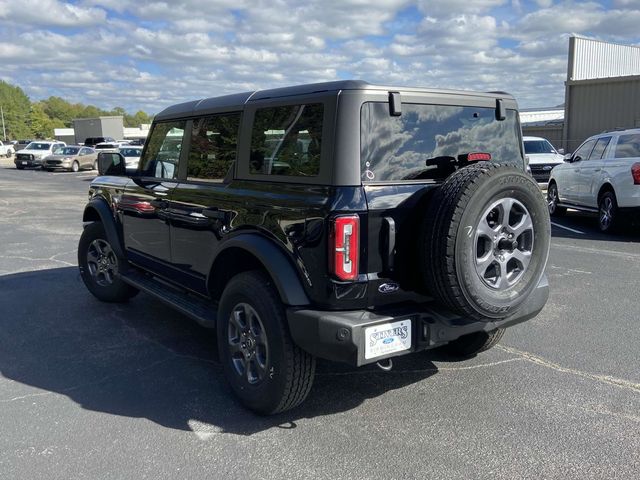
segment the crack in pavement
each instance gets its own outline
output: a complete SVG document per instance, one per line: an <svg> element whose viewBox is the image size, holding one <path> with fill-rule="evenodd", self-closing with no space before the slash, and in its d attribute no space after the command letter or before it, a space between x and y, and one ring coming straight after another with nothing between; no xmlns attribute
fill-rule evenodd
<svg viewBox="0 0 640 480"><path fill-rule="evenodd" d="M640 393L640 383L635 383L631 381L606 375L595 374L568 367L564 367L533 354L503 345L497 345L496 348L508 353L514 354L523 359L532 363L563 373L570 374L595 381L599 383L607 384L631 391L635 393Z"/></svg>

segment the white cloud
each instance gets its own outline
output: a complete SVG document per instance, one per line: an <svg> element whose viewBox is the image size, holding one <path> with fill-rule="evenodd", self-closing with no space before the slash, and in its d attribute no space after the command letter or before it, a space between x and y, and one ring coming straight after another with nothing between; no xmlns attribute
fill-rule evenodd
<svg viewBox="0 0 640 480"><path fill-rule="evenodd" d="M571 32L623 43L639 43L640 4L638 0L589 1L549 0L522 3L515 0L345 0L219 0L208 2L197 0L156 1L84 0L72 3L59 0L24 0L20 2L0 0L0 58L3 62L2 79L23 87L35 99L57 94L73 101L92 102L107 109L115 106L156 111L169 104L191 99L253 89L357 77L377 83L510 91L526 106L544 106L563 102L568 38Z"/></svg>
<svg viewBox="0 0 640 480"><path fill-rule="evenodd" d="M106 19L106 12L100 8L78 6L71 3L54 0L0 0L0 20L11 21L18 21L22 24L67 27L82 27L99 24Z"/></svg>

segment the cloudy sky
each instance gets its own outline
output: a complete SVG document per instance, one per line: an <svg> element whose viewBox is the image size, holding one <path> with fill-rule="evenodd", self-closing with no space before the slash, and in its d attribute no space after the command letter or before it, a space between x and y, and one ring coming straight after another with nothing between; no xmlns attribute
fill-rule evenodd
<svg viewBox="0 0 640 480"><path fill-rule="evenodd" d="M172 103L227 93L293 84L353 78L386 84L508 91L516 96L522 107L543 107L563 103L569 35L574 34L626 44L640 44L640 0L563 1L559 0L317 0L181 0L152 2L145 0L0 0L0 79L21 86L33 100L54 96L107 108L118 106L155 112Z"/></svg>

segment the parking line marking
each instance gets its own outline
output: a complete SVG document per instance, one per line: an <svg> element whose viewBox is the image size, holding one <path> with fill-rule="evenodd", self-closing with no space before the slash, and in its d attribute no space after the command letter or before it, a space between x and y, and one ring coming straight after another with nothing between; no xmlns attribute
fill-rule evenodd
<svg viewBox="0 0 640 480"><path fill-rule="evenodd" d="M561 228L572 232L575 233L583 235L585 234L584 232L564 226L560 224L553 222L549 222L553 225L559 228Z"/></svg>

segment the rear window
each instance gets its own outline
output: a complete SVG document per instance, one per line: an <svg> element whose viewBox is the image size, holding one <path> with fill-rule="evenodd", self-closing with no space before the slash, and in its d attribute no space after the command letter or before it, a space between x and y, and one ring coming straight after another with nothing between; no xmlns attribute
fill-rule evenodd
<svg viewBox="0 0 640 480"><path fill-rule="evenodd" d="M629 158L640 157L640 133L635 134L620 135L615 149L615 158Z"/></svg>
<svg viewBox="0 0 640 480"><path fill-rule="evenodd" d="M402 116L390 116L388 103L364 103L361 112L361 169L363 181L389 181L446 178L454 169L453 163L471 153L490 154L493 162L514 164L520 168L525 167L520 145L521 139L520 128L515 110L507 110L505 121L495 120L495 109L486 107L468 107L448 105L402 104Z"/></svg>

